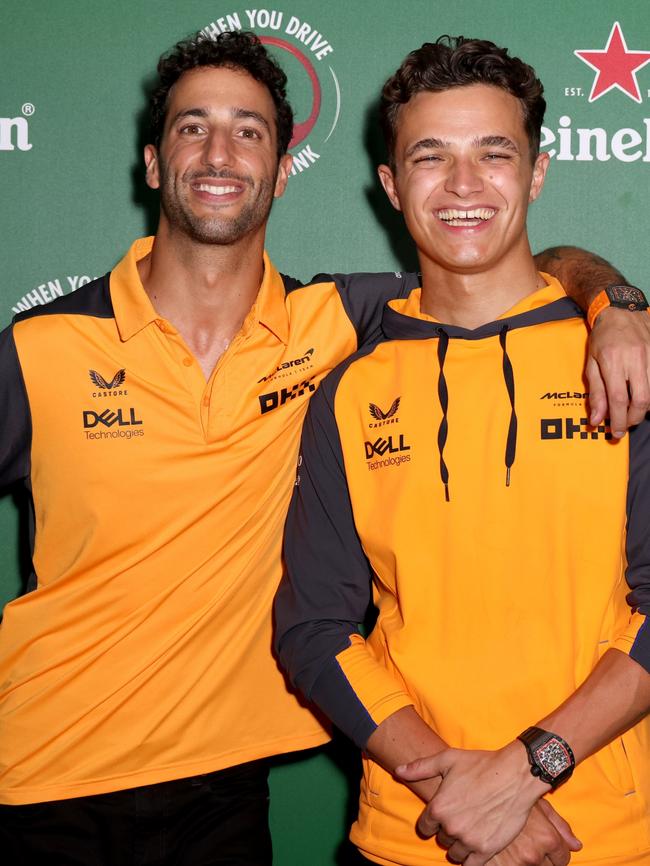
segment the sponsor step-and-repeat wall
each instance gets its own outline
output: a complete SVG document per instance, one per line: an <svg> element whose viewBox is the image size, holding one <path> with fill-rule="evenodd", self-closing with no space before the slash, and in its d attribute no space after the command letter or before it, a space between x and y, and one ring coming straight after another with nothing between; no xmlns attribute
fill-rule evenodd
<svg viewBox="0 0 650 866"><path fill-rule="evenodd" d="M648 180L650 173L650 18L646 0L594 0L589 4L556 0L415 0L331 3L293 0L263 7L217 0L66 0L58 3L24 0L3 5L0 123L1 229L4 267L0 281L0 325L7 325L14 314L75 291L113 266L136 236L155 231L158 201L144 185L141 150L146 141L145 96L160 52L198 29L210 36L233 29L255 30L285 67L297 122L291 148L294 160L287 194L275 204L268 239L270 253L283 272L304 278L321 271L413 269L415 257L398 215L391 210L376 180L375 167L384 157L376 120L376 98L382 83L409 50L444 33L493 39L534 65L545 85L548 108L541 143L553 159L545 189L529 215L533 248L565 243L587 247L614 261L631 282L650 288L647 230ZM274 843L277 863L322 866L352 862L344 831L355 805L358 765L354 749L337 742L320 753L278 761L272 775ZM0 592L3 602L19 594L26 567L24 515L11 492L0 498ZM96 382L98 389L119 388L120 382ZM53 399L66 382L51 381ZM48 377L48 358L43 357L43 376Z"/></svg>

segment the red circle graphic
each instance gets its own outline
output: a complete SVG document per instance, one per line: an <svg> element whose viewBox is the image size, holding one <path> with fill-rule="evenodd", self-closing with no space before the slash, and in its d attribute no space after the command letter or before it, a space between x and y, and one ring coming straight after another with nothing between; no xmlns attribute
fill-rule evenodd
<svg viewBox="0 0 650 866"><path fill-rule="evenodd" d="M293 148L306 139L314 127L320 112L322 96L320 83L314 67L308 58L293 45L281 39L271 36L261 36L260 40L263 44L275 46L291 53L301 64L308 74L312 89L312 107L307 120L294 124L294 133L288 148Z"/></svg>

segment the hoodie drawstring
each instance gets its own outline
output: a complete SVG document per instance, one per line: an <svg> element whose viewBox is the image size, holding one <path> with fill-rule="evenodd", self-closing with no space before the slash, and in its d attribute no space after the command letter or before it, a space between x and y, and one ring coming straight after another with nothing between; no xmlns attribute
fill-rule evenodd
<svg viewBox="0 0 650 866"><path fill-rule="evenodd" d="M513 368L507 353L506 344L506 337L508 330L508 326L504 325L500 331L499 335L499 339L503 354L503 374L511 407L511 412L506 444L505 456L506 474L506 486L510 486L510 480L511 468L515 460L517 433L517 418L515 410L515 388Z"/></svg>
<svg viewBox="0 0 650 866"><path fill-rule="evenodd" d="M448 503L450 501L449 490L449 473L444 458L443 454L448 432L447 412L448 408L448 392L446 382L444 375L444 363L447 351L449 340L448 334L440 327L437 332L439 336L438 347L439 375L438 380L438 395L439 401L442 411L442 418L439 426L438 435L438 447L440 459L440 476L445 489L445 498Z"/></svg>
<svg viewBox="0 0 650 866"><path fill-rule="evenodd" d="M438 397L442 413L442 417L439 427L437 440L440 460L440 476L445 489L445 501L450 502L449 485L449 471L443 456L448 434L448 392L446 380L444 374L444 365L450 339L448 333L442 328L438 328L438 359L439 365L438 388ZM515 385L513 368L507 352L506 341L508 329L508 325L504 325L499 332L499 340L502 351L502 371L511 407L511 411L506 443L505 455L506 475L505 485L510 487L511 468L515 461L517 436L517 416L515 410Z"/></svg>

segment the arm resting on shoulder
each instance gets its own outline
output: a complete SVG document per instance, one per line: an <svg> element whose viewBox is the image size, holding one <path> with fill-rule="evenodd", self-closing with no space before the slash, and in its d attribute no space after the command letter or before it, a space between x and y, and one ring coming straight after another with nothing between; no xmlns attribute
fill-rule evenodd
<svg viewBox="0 0 650 866"><path fill-rule="evenodd" d="M601 423L608 413L613 434L617 438L622 437L627 428L640 422L650 408L650 315L644 312L630 312L609 307L599 314L590 336L588 357L585 370L589 386L590 422L593 426ZM535 256L537 268L554 276L561 282L567 293L586 313L591 303L600 292L611 284L627 284L625 277L606 260L595 254L576 247L562 246L547 249Z"/></svg>

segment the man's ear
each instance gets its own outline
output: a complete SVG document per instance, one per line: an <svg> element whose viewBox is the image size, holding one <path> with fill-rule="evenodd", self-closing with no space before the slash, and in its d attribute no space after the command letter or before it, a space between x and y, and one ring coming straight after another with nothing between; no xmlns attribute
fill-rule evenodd
<svg viewBox="0 0 650 866"><path fill-rule="evenodd" d="M533 169L533 173L529 197L529 202L534 202L541 192L545 181L546 174L550 163L550 158L548 153L540 153L537 157Z"/></svg>
<svg viewBox="0 0 650 866"><path fill-rule="evenodd" d="M293 156L288 153L282 156L279 161L274 193L274 197L277 198L281 197L285 192L293 162Z"/></svg>
<svg viewBox="0 0 650 866"><path fill-rule="evenodd" d="M160 178L158 152L155 146L151 144L147 144L144 149L145 175L146 182L149 187L157 190L160 186Z"/></svg>
<svg viewBox="0 0 650 866"><path fill-rule="evenodd" d="M391 168L388 165L382 164L378 166L377 171L382 185L391 203L396 210L401 211L401 205L397 191L394 174Z"/></svg>

